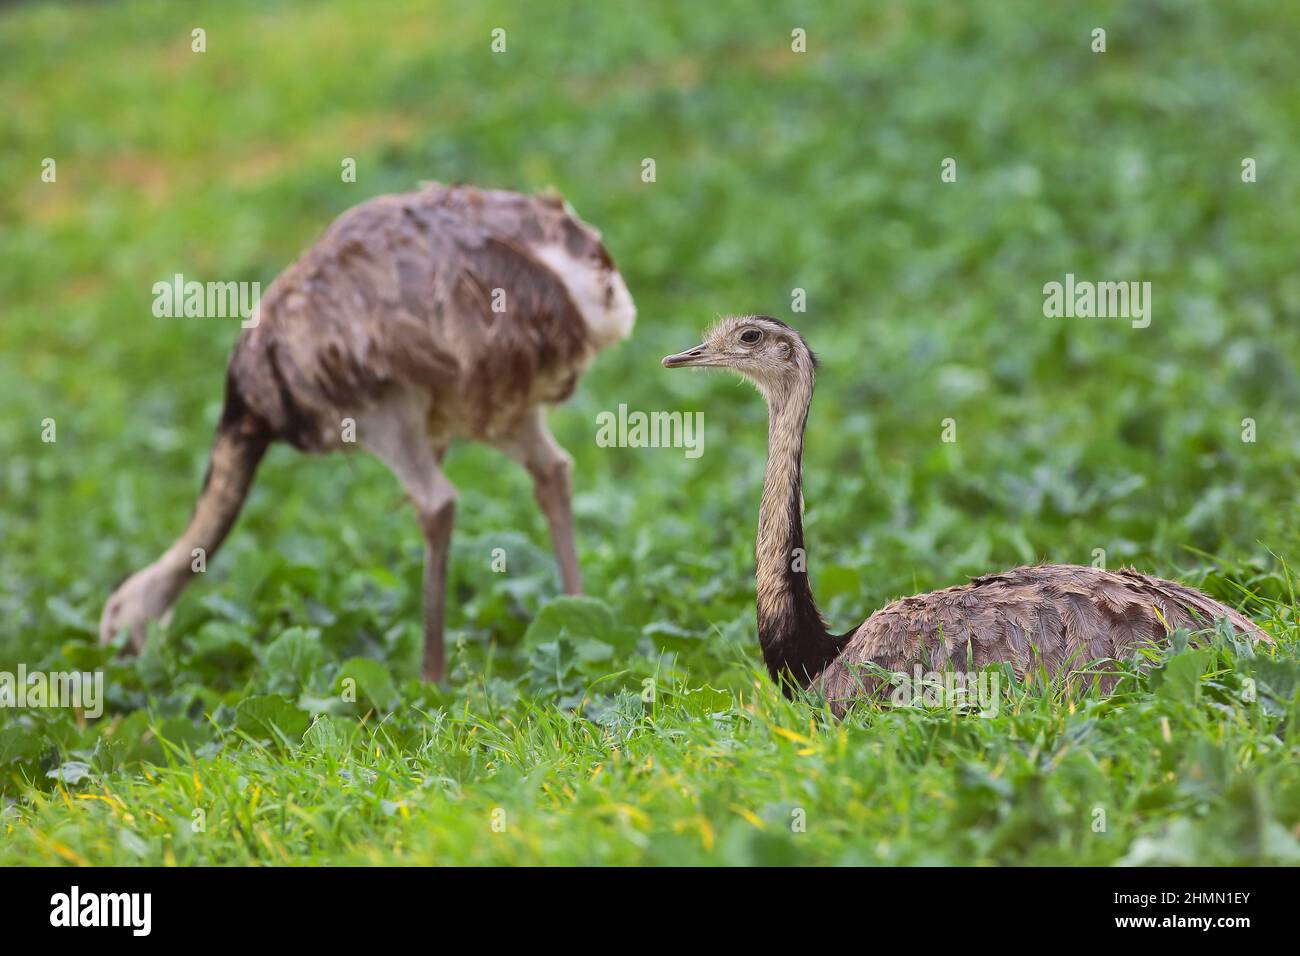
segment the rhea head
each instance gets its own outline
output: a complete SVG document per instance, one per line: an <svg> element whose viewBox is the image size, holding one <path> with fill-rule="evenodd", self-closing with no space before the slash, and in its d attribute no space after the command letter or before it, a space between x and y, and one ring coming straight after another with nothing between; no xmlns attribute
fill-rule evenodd
<svg viewBox="0 0 1300 956"><path fill-rule="evenodd" d="M810 392L818 362L798 332L779 320L765 315L744 315L724 318L709 331L701 344L691 349L662 358L664 368L693 367L728 368L753 382L771 403L806 390Z"/></svg>

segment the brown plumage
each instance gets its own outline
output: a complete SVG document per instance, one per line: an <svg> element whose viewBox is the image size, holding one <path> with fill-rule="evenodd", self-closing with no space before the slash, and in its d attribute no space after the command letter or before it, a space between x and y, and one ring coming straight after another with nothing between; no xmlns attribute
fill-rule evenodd
<svg viewBox="0 0 1300 956"><path fill-rule="evenodd" d="M879 665L890 672L910 673L914 666L938 670L978 671L989 663L1010 662L1018 676L1041 670L1048 674L1076 672L1098 661L1112 661L1128 657L1140 646L1162 643L1173 628L1204 629L1223 617L1238 631L1260 635L1261 631L1240 613L1187 586L1124 569L1116 572L1074 565L1037 565L972 579L971 583L894 601L872 615L850 635L836 658L818 676L816 685L834 705L879 689L879 678L867 664ZM1110 687L1114 680L1103 675L1102 686Z"/></svg>
<svg viewBox="0 0 1300 956"><path fill-rule="evenodd" d="M225 404L203 490L187 531L158 561L129 578L110 598L101 621L101 641L108 642L124 627L138 648L148 621L163 616L189 581L195 548L212 556L233 524L265 449L276 440L312 453L349 448L352 441L378 455L394 471L414 503L426 541L424 593L426 642L425 676L436 681L443 677L442 609L446 556L457 494L438 467L453 437L488 442L524 465L533 477L537 499L547 517L567 592L581 590L570 508L571 460L546 429L541 408L567 398L596 352L629 335L636 311L624 283L598 234L557 197L432 185L413 193L377 197L343 214L265 293L256 324L244 330L229 361Z"/></svg>
<svg viewBox="0 0 1300 956"><path fill-rule="evenodd" d="M1129 570L1115 572L1069 565L1037 565L977 578L966 584L892 602L854 629L840 635L829 634L809 588L802 527L802 442L816 374L817 361L797 332L770 316L743 316L723 320L697 348L664 358L665 367L730 367L758 385L769 406L769 447L756 548L757 616L760 643L770 674L789 691L809 688L821 692L841 716L857 700L881 691L887 672L908 674L917 664L927 670L977 671L989 663L1009 662L1019 676L1040 670L1050 675L1078 671L1099 660L1114 660L1131 654L1139 645L1163 642L1174 628L1203 629L1224 618L1234 629L1266 642L1272 640L1246 617L1194 589Z"/></svg>

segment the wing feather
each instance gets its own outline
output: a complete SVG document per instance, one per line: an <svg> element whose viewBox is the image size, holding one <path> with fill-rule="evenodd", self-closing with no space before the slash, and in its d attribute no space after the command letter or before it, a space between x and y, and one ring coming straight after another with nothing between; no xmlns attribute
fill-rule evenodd
<svg viewBox="0 0 1300 956"><path fill-rule="evenodd" d="M1142 644L1165 641L1173 628L1207 629L1223 618L1237 631L1267 643L1273 640L1245 616L1193 588L1125 569L1116 572L1071 565L1036 565L972 579L969 584L894 601L866 620L848 639L840 656L818 677L817 685L838 712L843 713L855 700L880 691L883 681L871 671L909 672L915 664L938 670L945 662L961 669L979 669L991 663L1009 662L1019 677L1041 667L1049 674L1074 672L1095 661L1125 658Z"/></svg>

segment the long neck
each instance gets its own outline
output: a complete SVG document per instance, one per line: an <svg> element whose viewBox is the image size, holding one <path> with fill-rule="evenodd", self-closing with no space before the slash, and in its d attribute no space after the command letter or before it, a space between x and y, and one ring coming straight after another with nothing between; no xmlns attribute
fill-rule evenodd
<svg viewBox="0 0 1300 956"><path fill-rule="evenodd" d="M828 633L810 588L802 524L802 457L803 435L813 387L811 368L793 389L765 390L769 408L769 451L759 517L756 559L758 633L764 658L772 677L790 694L796 687L806 687L839 652L839 642Z"/></svg>

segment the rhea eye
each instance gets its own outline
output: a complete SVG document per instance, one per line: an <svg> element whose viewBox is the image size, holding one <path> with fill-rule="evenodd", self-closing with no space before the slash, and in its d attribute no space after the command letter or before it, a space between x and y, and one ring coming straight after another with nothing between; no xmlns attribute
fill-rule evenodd
<svg viewBox="0 0 1300 956"><path fill-rule="evenodd" d="M750 345L756 344L762 337L762 331L750 328L741 333L740 337L740 341L745 344Z"/></svg>

